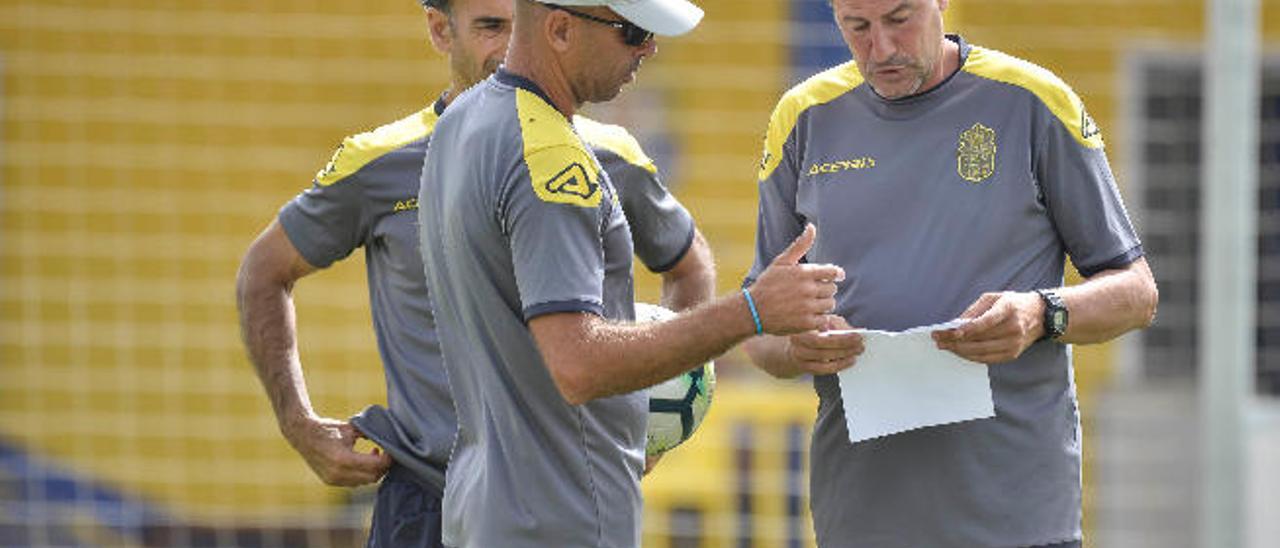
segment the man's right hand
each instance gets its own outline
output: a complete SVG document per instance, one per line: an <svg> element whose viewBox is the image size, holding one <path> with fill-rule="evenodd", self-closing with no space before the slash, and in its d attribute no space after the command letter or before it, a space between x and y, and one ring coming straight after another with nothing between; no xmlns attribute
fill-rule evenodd
<svg viewBox="0 0 1280 548"><path fill-rule="evenodd" d="M761 324L765 333L777 335L787 335L820 329L826 324L825 316L835 309L836 282L844 280L844 270L838 266L829 264L803 264L799 262L811 248L816 238L816 228L810 223L799 237L777 256L748 289L755 302Z"/></svg>
<svg viewBox="0 0 1280 548"><path fill-rule="evenodd" d="M356 486L376 482L390 467L391 459L380 451L369 454L358 453L354 448L356 440L363 436L349 423L317 416L312 410L298 354L294 312L291 291L295 282L317 269L304 259L292 243L278 221L273 220L248 249L237 277L237 298L243 341L270 402L281 432L322 481L333 486Z"/></svg>
<svg viewBox="0 0 1280 548"><path fill-rule="evenodd" d="M284 432L290 443L323 482L333 486L353 487L377 482L391 466L392 460L389 456L376 448L370 453L361 453L355 449L356 440L365 436L349 422L328 418L314 416L295 423Z"/></svg>

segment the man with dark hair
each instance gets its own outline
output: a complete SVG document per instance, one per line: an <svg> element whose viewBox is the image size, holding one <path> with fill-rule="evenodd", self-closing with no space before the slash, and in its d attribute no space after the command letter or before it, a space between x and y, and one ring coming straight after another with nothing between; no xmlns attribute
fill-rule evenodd
<svg viewBox="0 0 1280 548"><path fill-rule="evenodd" d="M432 44L449 58L450 84L432 106L383 127L345 139L329 164L316 175L313 186L289 202L249 249L239 272L238 295L244 340L272 404L282 433L322 480L331 485L354 486L381 480L369 540L369 546L440 546L441 497L456 424L423 269L415 216L424 155L438 117L459 93L497 70L511 34L512 6L509 0L423 0ZM311 408L296 342L290 289L298 279L344 258L357 248L365 248L373 322L386 375L388 407L371 406L349 421L321 417ZM711 297L715 288L712 255L688 213L658 180L655 166L625 129L579 118L574 127L585 138L618 188L622 205L637 243L635 251L649 269L663 276L663 305L683 310ZM385 451L367 455L353 450L357 437L369 437ZM429 194L434 181L423 181Z"/></svg>
<svg viewBox="0 0 1280 548"><path fill-rule="evenodd" d="M816 331L785 337L760 337L745 345L749 355L765 370L783 378L811 372L820 402L811 448L812 511L819 546L881 548L1034 546L1077 547L1081 545L1081 437L1069 345L1103 342L1151 323L1158 299L1154 280L1109 169L1100 132L1071 88L1047 70L942 32L947 0L833 0L834 17L854 59L817 75L783 95L771 118L759 175L760 203L756 262L748 279L765 271L771 257L812 222L830 237L819 242L807 259L838 264L848 271L830 328L856 326L895 331L964 317L969 323L932 334L938 348L987 366L995 417L922 429L851 443L839 381L832 373L854 364L863 347L855 333L834 336ZM1067 255L1086 281L1062 288Z"/></svg>

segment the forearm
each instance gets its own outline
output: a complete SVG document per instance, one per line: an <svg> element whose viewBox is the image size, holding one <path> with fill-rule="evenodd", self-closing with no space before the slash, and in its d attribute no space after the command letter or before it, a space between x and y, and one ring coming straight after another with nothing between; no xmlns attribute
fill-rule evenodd
<svg viewBox="0 0 1280 548"><path fill-rule="evenodd" d="M682 276L663 276L662 293L661 301L664 306L672 310L679 311L690 309L713 298L715 289L715 276L714 271L706 271Z"/></svg>
<svg viewBox="0 0 1280 548"><path fill-rule="evenodd" d="M1154 318L1158 300L1158 294L1153 277L1145 259L1140 259L1125 269L1104 271L1095 275L1079 285L1063 288L1059 291L1070 314L1067 331L1060 340L1065 343L1086 344L1105 342L1132 330L1148 326Z"/></svg>
<svg viewBox="0 0 1280 548"><path fill-rule="evenodd" d="M568 402L578 404L602 397L630 392L656 384L722 354L734 345L762 331L769 334L790 335L817 330L828 322L828 313L835 307L836 282L843 279L844 273L839 267L827 264L798 264L799 259L811 248L817 229L809 224L802 234L777 256L749 288L753 304L749 304L745 292L733 292L664 321L641 325L612 323L588 313L549 314L529 320L529 327L557 387Z"/></svg>
<svg viewBox="0 0 1280 548"><path fill-rule="evenodd" d="M755 365L774 377L786 379L794 378L804 373L799 363L791 358L787 349L788 337L769 335L761 335L748 340L743 345L743 349Z"/></svg>
<svg viewBox="0 0 1280 548"><path fill-rule="evenodd" d="M289 423L312 417L314 414L306 387L297 349L294 306L290 294L291 286L254 279L243 271L237 286L238 304L242 339L257 374L267 394L281 430L287 435Z"/></svg>
<svg viewBox="0 0 1280 548"><path fill-rule="evenodd" d="M637 324L611 322L589 314L565 314L541 323L537 317L531 324L543 355L562 393L571 404L579 404L599 398L632 392L654 385L718 356L754 333L754 322L741 294L732 294L704 304L667 321ZM580 328L554 324L569 320L581 322Z"/></svg>
<svg viewBox="0 0 1280 548"><path fill-rule="evenodd" d="M714 263L710 249L700 232L695 231L694 239L685 255L674 268L662 274L662 304L670 309L678 311L689 309L714 298L715 294L716 275Z"/></svg>

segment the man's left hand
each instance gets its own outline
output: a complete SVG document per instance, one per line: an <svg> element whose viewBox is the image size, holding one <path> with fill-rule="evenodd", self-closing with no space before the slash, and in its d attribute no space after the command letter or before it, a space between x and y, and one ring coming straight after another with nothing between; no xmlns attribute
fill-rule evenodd
<svg viewBox="0 0 1280 548"><path fill-rule="evenodd" d="M1041 337L1044 332L1043 319L1043 300L1033 292L984 293L959 317L972 320L961 327L934 332L933 337L939 349L948 350L965 359L986 364L997 364L1014 360L1027 348Z"/></svg>

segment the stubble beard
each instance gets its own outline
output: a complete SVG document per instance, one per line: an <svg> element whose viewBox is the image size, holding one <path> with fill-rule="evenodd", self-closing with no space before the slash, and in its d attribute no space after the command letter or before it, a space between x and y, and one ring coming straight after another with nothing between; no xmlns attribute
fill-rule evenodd
<svg viewBox="0 0 1280 548"><path fill-rule="evenodd" d="M611 101L621 94L622 89L634 80L634 75L637 74L642 62L642 58L632 62L626 73L615 79L612 79L607 83L601 86L585 100L585 102L600 103Z"/></svg>
<svg viewBox="0 0 1280 548"><path fill-rule="evenodd" d="M928 70L924 63L915 59L905 58L892 58L888 61L880 64L872 64L867 74L872 75L868 80L872 81L873 89L882 97L889 99L898 99L910 96L920 92L927 78ZM887 89L883 86L876 86L874 82L875 75L884 68L895 68L905 70L911 78L910 85L906 86L900 91Z"/></svg>

